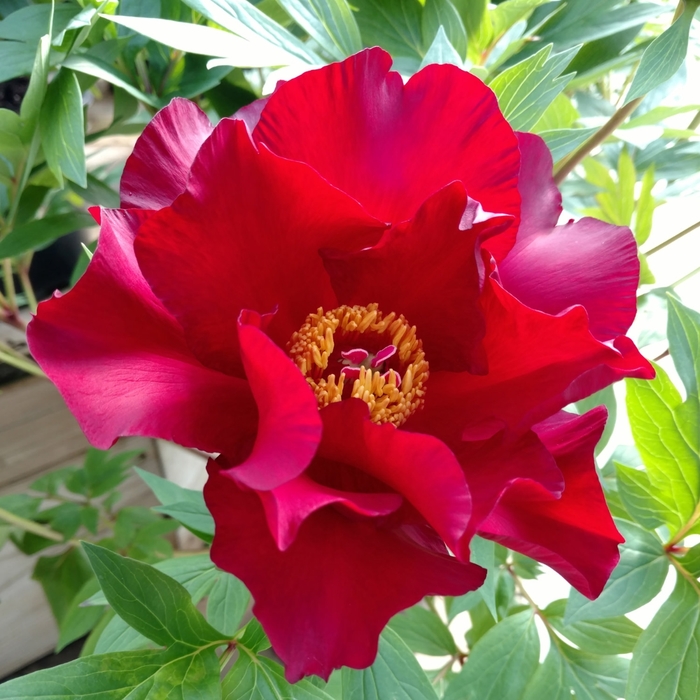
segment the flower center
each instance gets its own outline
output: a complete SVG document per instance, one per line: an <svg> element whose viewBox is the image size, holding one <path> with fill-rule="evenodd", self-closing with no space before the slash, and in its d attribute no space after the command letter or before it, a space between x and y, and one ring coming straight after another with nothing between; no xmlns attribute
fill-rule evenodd
<svg viewBox="0 0 700 700"><path fill-rule="evenodd" d="M300 329L293 334L287 346L288 353L314 390L320 408L347 398L359 398L369 405L371 420L377 423L391 423L398 427L423 405L429 370L421 340L416 337L416 327L409 325L404 316L392 312L384 316L375 303L365 306L342 306L324 313L322 308L309 315Z"/></svg>

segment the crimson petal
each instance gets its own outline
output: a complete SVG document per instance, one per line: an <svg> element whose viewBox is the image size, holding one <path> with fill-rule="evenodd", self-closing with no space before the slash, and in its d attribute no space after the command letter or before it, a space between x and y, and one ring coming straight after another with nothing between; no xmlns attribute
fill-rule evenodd
<svg viewBox="0 0 700 700"><path fill-rule="evenodd" d="M562 413L536 426L535 430L556 461L564 476L565 488L560 498L556 498L543 487L531 481L515 483L503 496L487 520L480 525L479 534L536 559L552 567L584 595L593 598L600 594L619 558L618 546L623 540L616 528L608 510L596 470L593 452L603 430L607 413L602 406L580 417Z"/></svg>
<svg viewBox="0 0 700 700"><path fill-rule="evenodd" d="M340 303L365 305L375 301L385 314L393 311L402 313L410 323L416 326L432 370L486 372L486 363L481 343L486 328L479 302L481 287L477 247L483 238L510 225L510 217L499 217L472 224L465 231L461 226L468 199L462 183L454 182L429 198L421 207L413 221L391 228L374 247L352 252L322 251L325 265Z"/></svg>
<svg viewBox="0 0 700 700"><path fill-rule="evenodd" d="M136 252L142 272L158 297L182 325L193 352L207 365L234 374L242 373L235 320L244 307L262 313L279 308L267 331L279 345L284 345L308 315L320 306L334 308L336 299L317 251L322 247L359 248L374 242L385 227L364 213L357 203L326 183L308 166L279 158L263 148L259 153L251 142L243 120L222 120L195 158L186 192L167 208L160 210L141 227L136 243Z"/></svg>
<svg viewBox="0 0 700 700"><path fill-rule="evenodd" d="M383 49L375 48L361 52L343 61L307 73L279 87L266 104L253 135L256 142L263 143L281 156L307 163L336 186L356 198L371 214L386 222L398 223L412 218L423 201L455 179L461 181L469 193L488 211L512 215L515 219L508 232L494 240L489 247L499 260L513 243L519 211L517 184L519 159L516 136L500 112L494 93L474 76L452 65L430 65L416 74L404 85L399 73L389 71L392 59Z"/></svg>
<svg viewBox="0 0 700 700"><path fill-rule="evenodd" d="M460 595L483 584L485 572L479 567L427 549L395 531L384 529L371 520L349 519L332 507L319 509L304 521L294 541L288 549L280 551L269 531L263 507L257 493L241 490L210 461L204 496L217 524L211 555L216 565L240 578L250 590L255 600L254 612L268 635L275 651L285 663L287 680L295 682L305 675L315 674L327 679L332 670L339 667L366 668L375 660L379 633L394 614L416 603L426 595Z"/></svg>
<svg viewBox="0 0 700 700"><path fill-rule="evenodd" d="M614 347L596 340L588 330L588 317L583 307L577 306L558 316L552 316L525 306L490 277L485 282L482 298L485 316L489 321L484 342L489 368L488 375L475 376L465 372L457 374L446 372L431 373L424 409L410 418L405 428L437 435L451 445L460 442L465 430L473 431L496 420L514 431L524 431L572 402L625 376L648 378L653 376L651 365L626 338L619 338Z"/></svg>
<svg viewBox="0 0 700 700"><path fill-rule="evenodd" d="M163 109L159 111L144 129L125 165L120 185L120 194L123 207L133 208L158 209L167 206L184 191L192 164L202 144L210 135L213 127L204 112L193 102L180 98L175 98Z"/></svg>
<svg viewBox="0 0 700 700"><path fill-rule="evenodd" d="M255 403L246 382L205 368L193 355L186 344L181 328L155 297L139 271L133 252L133 234L150 213L133 210L102 210L102 227L98 247L86 272L70 292L41 303L36 316L28 326L28 340L33 355L58 388L90 441L99 448L109 448L119 436L138 435L162 438L207 451L234 450L242 436L256 433Z"/></svg>
<svg viewBox="0 0 700 700"><path fill-rule="evenodd" d="M319 451L319 457L349 465L363 471L403 496L437 532L457 556L468 559L468 549L461 540L470 521L472 501L462 469L453 452L443 443L434 437L400 430L389 424L377 425L369 420L367 404L355 398L328 405L321 413L324 427L323 439Z"/></svg>

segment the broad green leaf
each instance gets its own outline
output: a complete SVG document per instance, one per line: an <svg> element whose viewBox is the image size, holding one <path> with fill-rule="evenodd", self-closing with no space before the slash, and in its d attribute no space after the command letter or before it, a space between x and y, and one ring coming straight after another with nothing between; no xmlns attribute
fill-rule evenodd
<svg viewBox="0 0 700 700"><path fill-rule="evenodd" d="M576 402L576 407L579 413L583 414L596 407L600 406L604 406L608 412L608 416L603 433L595 449L595 454L598 455L606 446L614 430L616 421L617 409L617 403L614 391L612 385L601 390L582 400Z"/></svg>
<svg viewBox="0 0 700 700"><path fill-rule="evenodd" d="M697 700L700 696L700 593L697 582L691 583L679 574L673 594L661 607L645 631L641 635L632 660L626 697L636 700L659 700L667 698L677 700Z"/></svg>
<svg viewBox="0 0 700 700"><path fill-rule="evenodd" d="M655 597L661 589L667 574L669 563L662 542L655 533L646 531L638 525L617 519L616 524L626 542L620 547L621 556L619 563L612 573L600 596L594 600L590 600L572 588L567 606L564 622L567 625L584 620L593 620L611 617L617 617L640 607Z"/></svg>
<svg viewBox="0 0 700 700"><path fill-rule="evenodd" d="M256 42L219 29L190 23L147 17L104 16L115 23L133 30L153 40L180 51L214 57L226 58L231 65L247 68L282 66L299 63L299 59L277 46L260 40Z"/></svg>
<svg viewBox="0 0 700 700"><path fill-rule="evenodd" d="M469 658L459 675L451 681L445 694L444 700L519 700L528 682L537 669L539 654L539 639L532 611L526 610L505 619L489 630L470 652Z"/></svg>
<svg viewBox="0 0 700 700"><path fill-rule="evenodd" d="M294 56L302 62L313 65L319 65L324 62L312 50L285 28L278 24L247 0L182 0L190 7L224 28L254 43L263 41L276 47Z"/></svg>
<svg viewBox="0 0 700 700"><path fill-rule="evenodd" d="M20 116L23 124L22 131L22 139L26 146L31 145L30 159L32 163L39 146L39 141L37 127L40 111L46 92L50 58L50 38L48 34L41 37L35 51L35 55L32 64L30 82L20 108ZM5 64L5 58L0 55L0 66Z"/></svg>
<svg viewBox="0 0 700 700"><path fill-rule="evenodd" d="M573 75L561 76L562 72L577 52L577 47L558 54L551 55L552 45L550 44L528 58L502 72L489 85L496 94L502 112L515 130L527 131L534 126L558 94L562 92Z"/></svg>
<svg viewBox="0 0 700 700"><path fill-rule="evenodd" d="M450 0L426 0L423 10L421 21L421 28L423 40L423 47L426 49L431 46L440 28L442 27L450 43L454 47L461 58L467 57L467 34L463 23L457 10Z"/></svg>
<svg viewBox="0 0 700 700"><path fill-rule="evenodd" d="M571 129L558 129L539 132L540 137L544 140L551 152L555 163L566 157L595 133L597 132L598 128L573 128Z"/></svg>
<svg viewBox="0 0 700 700"><path fill-rule="evenodd" d="M103 610L97 607L86 607L81 604L99 590L99 584L95 578L90 578L76 594L69 606L59 628L59 637L56 647L57 652L72 642L84 636L96 625L103 615Z"/></svg>
<svg viewBox="0 0 700 700"><path fill-rule="evenodd" d="M332 56L337 59L342 59L362 49L362 41L357 23L347 0L277 0L292 18Z"/></svg>
<svg viewBox="0 0 700 700"><path fill-rule="evenodd" d="M673 296L668 294L668 333L670 353L673 359L675 367L685 387L688 396L697 402L700 391L700 314L682 304Z"/></svg>
<svg viewBox="0 0 700 700"><path fill-rule="evenodd" d="M70 183L70 188L74 192L88 203L102 206L110 208L118 208L120 203L120 198L118 193L108 185L97 178L88 172L87 179L87 184L85 188L80 187L74 183Z"/></svg>
<svg viewBox="0 0 700 700"><path fill-rule="evenodd" d="M62 554L55 556L39 558L32 574L32 578L41 584L55 617L60 626L70 608L74 597L84 584L93 577L90 567L82 551L78 548L71 548Z"/></svg>
<svg viewBox="0 0 700 700"><path fill-rule="evenodd" d="M476 604L472 603L469 609L469 616L471 623L471 627L465 632L465 640L470 648L474 647L477 642L492 628L497 624L497 617L495 619L482 599L476 598Z"/></svg>
<svg viewBox="0 0 700 700"><path fill-rule="evenodd" d="M92 700L137 700L175 698L182 700L219 700L221 696L218 659L212 648L182 654L175 651L148 650L89 656L78 659L72 662L21 677L0 686L0 700L25 700L30 697L47 700L71 700L88 697Z"/></svg>
<svg viewBox="0 0 700 700"><path fill-rule="evenodd" d="M359 671L343 667L342 671L343 700L436 700L437 696L426 675L407 646L390 628L386 628L380 637L378 654L374 664L367 669Z"/></svg>
<svg viewBox="0 0 700 700"><path fill-rule="evenodd" d="M579 117L578 112L566 95L562 93L558 95L545 111L536 124L532 127L531 131L538 134L542 132L564 129L569 129Z"/></svg>
<svg viewBox="0 0 700 700"><path fill-rule="evenodd" d="M569 684L578 700L616 700L624 695L630 660L616 656L600 656L575 649L561 642L557 647L563 658Z"/></svg>
<svg viewBox="0 0 700 700"><path fill-rule="evenodd" d="M465 28L469 37L475 37L483 31L483 24L488 15L487 10L488 4L487 0L454 0L454 4L462 19Z"/></svg>
<svg viewBox="0 0 700 700"><path fill-rule="evenodd" d="M187 646L196 647L222 640L224 636L208 624L196 608L185 588L168 576L149 565L126 558L97 545L83 543L85 549L107 600L113 609L132 627L157 643L166 646L178 643Z"/></svg>
<svg viewBox="0 0 700 700"><path fill-rule="evenodd" d="M544 661L537 669L534 675L528 684L522 700L561 700L572 700L570 686L565 661L559 652L556 644L552 644Z"/></svg>
<svg viewBox="0 0 700 700"><path fill-rule="evenodd" d="M651 43L645 50L626 98L626 103L644 95L671 78L681 66L687 54L689 33L694 14L700 4L700 0L688 0L684 5L683 13L672 25Z"/></svg>
<svg viewBox="0 0 700 700"><path fill-rule="evenodd" d="M63 182L63 176L83 187L87 185L84 145L84 127L82 94L76 75L66 68L61 68L57 75L48 87L40 117L40 125L43 150L47 163L61 186Z"/></svg>
<svg viewBox="0 0 700 700"><path fill-rule="evenodd" d="M128 625L120 616L114 615L104 628L95 644L94 653L101 654L129 651L140 649L154 648L153 642Z"/></svg>
<svg viewBox="0 0 700 700"><path fill-rule="evenodd" d="M0 508L8 511L23 518L30 519L34 519L38 512L42 500L25 493L9 494L0 497Z"/></svg>
<svg viewBox="0 0 700 700"><path fill-rule="evenodd" d="M248 651L256 654L270 648L271 645L268 638L259 622L256 618L252 618L246 625L243 631L243 634L239 636L238 643Z"/></svg>
<svg viewBox="0 0 700 700"><path fill-rule="evenodd" d="M649 530L653 530L672 517L666 503L658 499L656 489L652 488L647 472L615 463L619 495L627 511L640 525Z"/></svg>
<svg viewBox="0 0 700 700"><path fill-rule="evenodd" d="M246 650L241 652L238 659L229 673L224 680L222 691L222 700L332 700L331 696L316 686L309 680L303 680L291 686L285 679L283 667L268 658L250 653Z"/></svg>
<svg viewBox="0 0 700 700"><path fill-rule="evenodd" d="M697 112L700 108L700 104L688 104L690 105L672 106L666 106L662 105L655 107L644 113L638 116L633 115L631 119L619 128L624 129L635 128L640 126L657 125L670 117L689 112Z"/></svg>
<svg viewBox="0 0 700 700"><path fill-rule="evenodd" d="M121 88L145 104L157 108L164 106L156 96L144 93L129 82L128 77L113 67L108 63L96 57L83 54L69 56L63 63L63 67L98 78L105 80L111 84Z"/></svg>
<svg viewBox="0 0 700 700"><path fill-rule="evenodd" d="M490 14L494 37L498 39L509 29L520 20L525 19L531 14L534 9L549 0L505 0L492 9L489 14Z"/></svg>
<svg viewBox="0 0 700 700"><path fill-rule="evenodd" d="M680 560L680 562L683 567L689 574L695 578L700 578L700 544L697 544L688 551Z"/></svg>
<svg viewBox="0 0 700 700"><path fill-rule="evenodd" d="M22 8L6 16L0 23L0 39L28 42L35 48L40 38L48 33L51 22L52 9L51 4L34 4ZM67 27L69 23L80 11L80 6L70 3L57 3L53 11L53 32L54 36L58 35Z"/></svg>
<svg viewBox="0 0 700 700"><path fill-rule="evenodd" d="M213 588L209 591L206 612L208 621L217 629L222 631L225 636L232 637L240 626L240 622L250 603L250 595L244 584L231 574L220 571Z"/></svg>
<svg viewBox="0 0 700 700"><path fill-rule="evenodd" d="M35 44L29 44L24 42L12 41L0 41L0 82L8 81L18 77L30 74L35 61L35 56L37 52L37 48ZM48 40L46 44L48 48Z"/></svg>
<svg viewBox="0 0 700 700"><path fill-rule="evenodd" d="M655 365L657 375L654 380L626 380L627 390L627 408L635 444L641 455L652 486L657 492L657 498L666 504L669 515L667 523L675 531L682 527L695 510L700 492L700 460L696 446L690 442L698 439L693 436L693 426L687 425L687 421L681 413L681 396L663 369Z"/></svg>
<svg viewBox="0 0 700 700"><path fill-rule="evenodd" d="M445 32L444 28L440 26L431 45L425 55L420 65L420 69L431 64L451 64L463 67L464 64L457 51L450 42Z"/></svg>
<svg viewBox="0 0 700 700"><path fill-rule="evenodd" d="M486 569L487 573L486 579L479 589L454 598L449 609L450 620L461 612L472 609L479 601L483 600L494 620L498 620L498 613L496 601L496 594L499 570L495 555L495 542L476 536L471 540L471 561Z"/></svg>
<svg viewBox="0 0 700 700"><path fill-rule="evenodd" d="M552 625L568 639L584 651L600 655L614 655L632 652L642 631L640 627L624 616L598 620L584 620L565 626L555 618L549 618Z"/></svg>
<svg viewBox="0 0 700 700"><path fill-rule="evenodd" d="M623 148L618 159L618 208L620 220L625 222L620 225L630 225L635 207L635 186L637 178L634 163L626 148Z"/></svg>
<svg viewBox="0 0 700 700"><path fill-rule="evenodd" d="M435 612L419 606L414 606L394 616L389 623L390 628L394 630L413 652L436 656L453 655L457 650L452 634L444 623Z"/></svg>
<svg viewBox="0 0 700 700"><path fill-rule="evenodd" d="M357 9L356 18L365 46L378 45L390 52L392 56L420 59L423 55L423 39L421 29L422 6L418 0L353 0L352 5Z"/></svg>

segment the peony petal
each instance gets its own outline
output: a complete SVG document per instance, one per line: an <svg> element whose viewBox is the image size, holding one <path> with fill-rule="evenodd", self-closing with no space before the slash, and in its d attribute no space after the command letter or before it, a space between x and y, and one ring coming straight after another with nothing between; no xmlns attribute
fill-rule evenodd
<svg viewBox="0 0 700 700"><path fill-rule="evenodd" d="M353 252L322 251L325 265L340 303L365 305L375 301L385 315L393 311L404 315L408 321L416 326L432 370L486 372L486 365L482 343L485 327L479 301L481 289L480 263L477 259L477 248L483 238L508 226L511 219L500 217L476 223L464 231L461 224L467 201L467 195L462 184L456 181L431 197L421 206L414 220L388 230L376 246Z"/></svg>
<svg viewBox="0 0 700 700"><path fill-rule="evenodd" d="M99 448L109 448L119 436L138 435L162 438L207 451L235 451L240 440L256 431L255 403L246 382L211 370L201 365L189 350L180 327L153 295L138 269L132 248L134 231L151 214L136 210L101 210L102 227L98 248L86 272L70 292L41 303L36 316L28 326L28 339L33 355L58 388L90 441Z"/></svg>
<svg viewBox="0 0 700 700"><path fill-rule="evenodd" d="M381 49L373 47L343 61L307 73L279 87L268 100L253 137L281 156L310 164L329 181L361 202L367 211L383 221L396 223L413 218L423 201L455 179L461 181L469 193L485 210L512 215L515 219L508 232L490 242L489 249L500 259L513 243L519 211L517 184L519 159L516 136L500 112L494 93L474 76L452 65L430 65L413 76L404 87L400 74L390 71L391 57Z"/></svg>
<svg viewBox="0 0 700 700"><path fill-rule="evenodd" d="M561 498L556 499L542 487L532 482L517 482L505 493L488 519L479 527L479 534L536 559L552 567L584 595L593 598L600 594L619 558L618 545L623 542L610 515L595 467L594 449L602 433L607 413L602 406L582 416L562 414L535 427L536 432L555 459L565 478L565 488Z"/></svg>
<svg viewBox="0 0 700 700"><path fill-rule="evenodd" d="M630 342L623 338L613 347L598 341L590 334L586 311L580 305L558 316L552 316L526 307L489 276L485 283L482 299L487 328L484 344L489 367L488 375L476 376L466 373L434 372L428 380L424 409L410 418L406 425L407 429L434 434L450 445L459 444L465 430L476 430L483 425L489 425L496 419L515 432L522 432L570 403L625 376L648 378L654 374L650 364Z"/></svg>
<svg viewBox="0 0 700 700"><path fill-rule="evenodd" d="M159 111L144 129L125 165L120 185L121 206L130 208L157 209L170 205L185 189L191 166L202 144L209 136L213 128L208 118L196 104L182 98L174 98L167 107Z"/></svg>
<svg viewBox="0 0 700 700"><path fill-rule="evenodd" d="M588 314L591 333L602 341L610 340L626 332L634 319L636 312L636 294L639 278L639 262L634 238L629 228L616 226L591 218L584 218L579 221L554 228L542 229L523 240L519 239L507 257L499 266L499 276L504 287L525 305L555 315L576 304L584 306Z"/></svg>
<svg viewBox="0 0 700 700"><path fill-rule="evenodd" d="M522 245L530 235L546 230L551 230L557 223L562 210L562 198L553 178L553 162L551 153L542 138L534 134L520 132L516 132L520 153L520 171L518 185L521 198L521 216L516 245Z"/></svg>
<svg viewBox="0 0 700 700"><path fill-rule="evenodd" d="M242 308L264 313L279 308L267 331L282 346L318 306L333 308L337 303L318 251L322 247L355 248L374 243L385 226L365 214L354 201L326 183L307 166L282 159L263 149L258 154L249 137L243 120L222 120L195 159L187 190L172 206L158 212L140 229L135 248L142 271L158 297L182 325L193 352L207 365L234 374L242 372L235 323Z"/></svg>
<svg viewBox="0 0 700 700"><path fill-rule="evenodd" d="M280 551L269 531L263 507L257 494L240 490L210 461L209 478L204 491L206 502L215 519L217 528L210 556L216 565L240 578L250 590L255 600L254 612L268 635L275 651L285 663L287 680L295 682L305 675L315 674L327 679L332 670L340 667L365 668L375 660L379 633L394 614L416 603L426 595L459 595L476 588L483 582L485 572L476 566L427 549L397 532L381 528L371 520L349 519L333 508L322 508L306 518L290 548Z"/></svg>
<svg viewBox="0 0 700 700"><path fill-rule="evenodd" d="M230 476L245 487L268 490L280 486L301 474L311 462L321 440L322 426L316 399L305 379L291 360L250 318L252 313L241 314L238 325L238 333L244 369L257 405L259 417L257 435L251 453L243 463L229 470Z"/></svg>
<svg viewBox="0 0 700 700"><path fill-rule="evenodd" d="M378 425L370 421L366 404L360 400L348 399L328 406L321 411L325 433L318 453L320 457L360 469L403 496L438 533L455 554L468 559L468 550L461 542L470 519L472 501L462 469L454 454L441 442L432 436L402 431L389 424Z"/></svg>

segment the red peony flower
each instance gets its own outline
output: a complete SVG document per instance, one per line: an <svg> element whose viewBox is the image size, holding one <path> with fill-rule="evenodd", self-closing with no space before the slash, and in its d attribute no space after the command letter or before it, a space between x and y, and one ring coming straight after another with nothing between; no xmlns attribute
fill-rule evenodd
<svg viewBox="0 0 700 700"><path fill-rule="evenodd" d="M147 126L127 163L121 183L122 209L99 211L102 228L98 249L86 273L71 292L42 303L28 331L32 353L60 390L92 443L105 449L122 435L149 435L220 454L210 465L205 497L217 524L211 558L245 582L255 598L255 611L292 681L345 665L362 669L375 659L378 635L391 616L429 594L460 595L481 585L485 572L469 562L469 541L476 532L550 565L587 596L597 596L618 559L619 534L610 518L594 466L593 451L607 417L602 407L579 417L561 409L624 376L652 377L652 369L624 334L633 320L639 267L631 231L590 219L556 227L561 208L549 152L538 136L514 133L501 114L494 96L477 78L451 65L428 66L404 84L384 51L373 49L292 80L214 128L193 103L176 99Z"/></svg>

